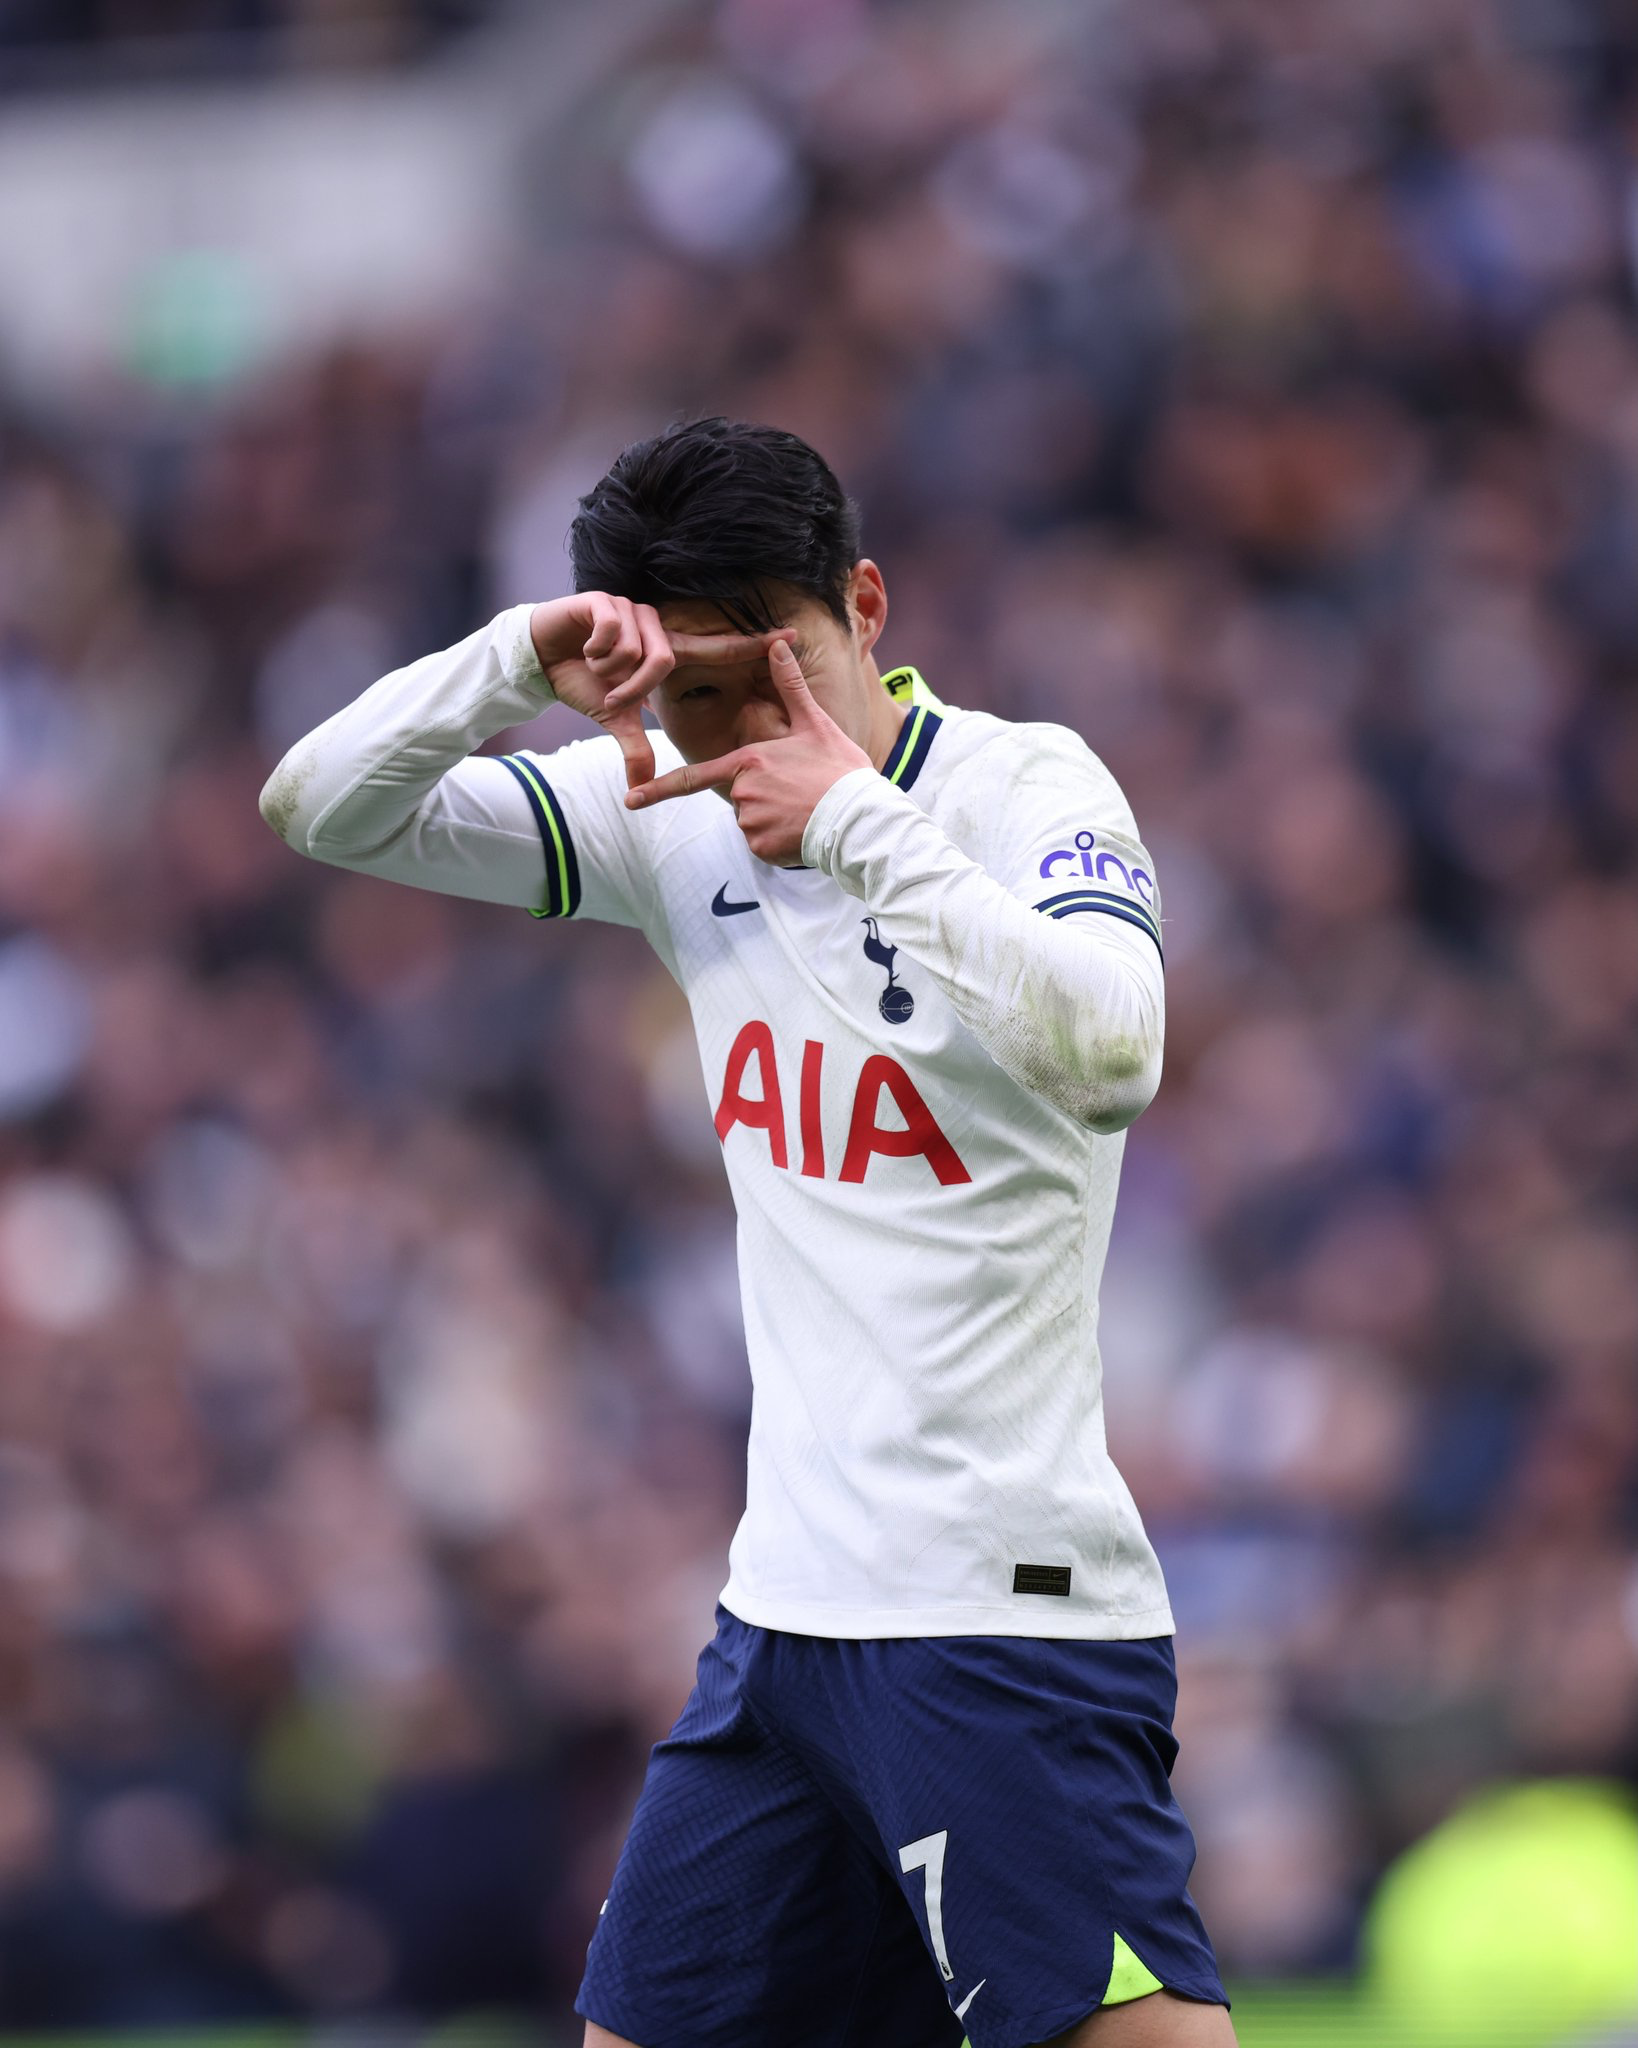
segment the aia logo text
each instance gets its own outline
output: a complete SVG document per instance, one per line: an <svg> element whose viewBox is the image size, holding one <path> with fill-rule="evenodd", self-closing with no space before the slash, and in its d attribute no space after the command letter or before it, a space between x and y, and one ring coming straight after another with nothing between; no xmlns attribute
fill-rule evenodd
<svg viewBox="0 0 1638 2048"><path fill-rule="evenodd" d="M872 1155L925 1159L941 1186L968 1183L972 1177L905 1069L889 1055L873 1054L865 1060L855 1083L839 1180L862 1184ZM723 1143L736 1124L766 1132L773 1166L789 1170L788 1130L780 1068L771 1027L755 1019L743 1026L730 1049L714 1123ZM825 1048L821 1041L807 1040L803 1045L798 1092L799 1173L808 1177L827 1177L821 1102ZM877 1119L884 1092L903 1119L904 1128L883 1127ZM746 1093L754 1064L759 1094Z"/></svg>

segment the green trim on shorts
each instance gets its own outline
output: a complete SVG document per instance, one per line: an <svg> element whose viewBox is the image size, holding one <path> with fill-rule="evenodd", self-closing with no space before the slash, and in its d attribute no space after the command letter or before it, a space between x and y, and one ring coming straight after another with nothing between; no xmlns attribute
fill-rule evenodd
<svg viewBox="0 0 1638 2048"><path fill-rule="evenodd" d="M1132 2001L1164 1989L1162 1983L1146 1966L1117 1931L1114 1936L1114 1958L1109 1983L1099 2009ZM971 2048L970 2039L963 2038L962 2048Z"/></svg>
<svg viewBox="0 0 1638 2048"><path fill-rule="evenodd" d="M1114 1936L1114 1960L1109 1982L1102 2002L1104 2006L1126 2003L1151 1994L1164 1988L1161 1982L1133 1951L1117 1931Z"/></svg>

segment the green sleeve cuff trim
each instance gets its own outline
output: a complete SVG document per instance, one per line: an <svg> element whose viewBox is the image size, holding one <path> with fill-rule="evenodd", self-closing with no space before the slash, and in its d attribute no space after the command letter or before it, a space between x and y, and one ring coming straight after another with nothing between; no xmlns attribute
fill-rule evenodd
<svg viewBox="0 0 1638 2048"><path fill-rule="evenodd" d="M524 788L542 838L546 869L546 905L540 909L531 909L532 916L560 918L573 916L581 901L579 866L567 821L556 794L527 758L510 754L499 758Z"/></svg>

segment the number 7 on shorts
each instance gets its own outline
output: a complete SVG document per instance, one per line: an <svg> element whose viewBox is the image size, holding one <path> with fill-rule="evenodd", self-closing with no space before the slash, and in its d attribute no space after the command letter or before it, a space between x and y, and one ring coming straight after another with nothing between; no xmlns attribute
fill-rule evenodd
<svg viewBox="0 0 1638 2048"><path fill-rule="evenodd" d="M942 1911L943 1868L948 1839L948 1830L942 1830L900 1847L899 1856L902 1871L907 1874L920 1867L925 1872L925 1902L929 1937L943 1979L948 1982L953 1979L954 1973L949 1961L944 1935Z"/></svg>

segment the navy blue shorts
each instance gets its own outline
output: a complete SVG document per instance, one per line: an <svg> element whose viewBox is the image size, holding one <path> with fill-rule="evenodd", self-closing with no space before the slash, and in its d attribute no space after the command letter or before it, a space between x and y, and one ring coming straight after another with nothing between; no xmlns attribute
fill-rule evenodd
<svg viewBox="0 0 1638 2048"><path fill-rule="evenodd" d="M1176 1678L1170 1638L1109 1642L983 1636L834 1640L754 1628L718 1607L718 1633L700 1657L696 1687L670 1735L657 1746L588 1959L577 2011L642 2048L960 2048L1032 2048L1100 2007L1157 1987L1226 2005L1214 1955L1186 1886L1196 1847L1170 1787Z"/></svg>

